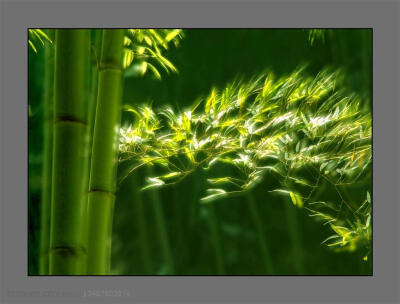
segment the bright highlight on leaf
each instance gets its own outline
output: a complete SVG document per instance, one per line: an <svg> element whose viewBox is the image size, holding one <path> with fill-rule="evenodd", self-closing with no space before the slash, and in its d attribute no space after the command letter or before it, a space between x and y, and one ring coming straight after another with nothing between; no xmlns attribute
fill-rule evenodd
<svg viewBox="0 0 400 304"><path fill-rule="evenodd" d="M28 29L28 36L29 36L28 40L28 44L32 50L36 53L38 53L37 44L39 43L42 47L47 43L53 44L53 42L49 37L43 30L39 29Z"/></svg>
<svg viewBox="0 0 400 304"><path fill-rule="evenodd" d="M290 197L294 205L300 208L304 207L303 206L303 201L300 195L296 193L292 192L290 192Z"/></svg>

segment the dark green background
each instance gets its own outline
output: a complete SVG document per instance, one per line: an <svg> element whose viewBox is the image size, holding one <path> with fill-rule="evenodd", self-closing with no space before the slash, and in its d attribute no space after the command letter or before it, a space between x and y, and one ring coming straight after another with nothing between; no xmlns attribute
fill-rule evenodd
<svg viewBox="0 0 400 304"><path fill-rule="evenodd" d="M327 66L341 69L345 77L345 89L363 96L365 109L371 109L371 48L372 30L328 30L324 41L318 40L311 46L307 30L249 29L213 29L209 30L191 29L185 31L185 37L178 48L173 47L165 54L179 70L179 74L163 75L162 81L155 80L150 73L141 78L125 77L123 103L133 105L149 102L156 108L166 104L182 110L189 106L198 98L207 95L213 86L221 88L238 77L247 79L269 69L280 77L306 63L309 75L314 75ZM225 274L277 274L290 275L299 274L320 275L371 274L372 263L370 259L366 262L361 259L366 252L335 253L319 243L331 234L330 228L309 217L307 211L295 208L289 200L270 195L267 191L273 189L275 181L268 178L250 194L257 204L259 216L262 220L273 267L265 270L258 244L258 235L251 219L247 197L239 197L216 201L214 205L224 262ZM168 274L160 247L160 238L154 219L154 201L158 199L163 210L176 274L216 274L215 254L210 232L209 220L210 212L209 206L199 204L198 199L204 195L206 186L199 172L175 187L162 189L155 193L138 191L147 172L139 170L136 175L128 178L118 186L114 223L112 269L114 274ZM39 230L39 212L43 142L43 114L41 103L44 79L44 50L36 54L29 50L29 225L29 274L37 274L37 254ZM133 117L124 112L122 124L126 126Z"/></svg>

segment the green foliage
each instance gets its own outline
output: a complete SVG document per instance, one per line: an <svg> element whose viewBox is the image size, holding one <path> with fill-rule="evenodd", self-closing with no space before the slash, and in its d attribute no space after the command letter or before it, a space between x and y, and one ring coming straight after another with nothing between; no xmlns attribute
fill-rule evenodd
<svg viewBox="0 0 400 304"><path fill-rule="evenodd" d="M166 107L157 112L147 105L126 109L134 114L134 123L127 128L122 128L120 140L121 161L128 161L132 166L129 173L144 165L157 165L163 172L160 176L149 177L145 189L177 183L200 167L211 175L213 167L221 165L232 167L234 172L227 176L209 176L207 180L210 186L201 202L209 202L231 195L244 193L259 184L267 174L274 175L282 187L271 192L287 195L296 206L306 208L315 217L330 225L334 234L324 242L331 247L349 250L364 246L369 250L371 233L370 222L370 199L360 204L360 200L345 198L342 187L356 185L368 177L371 167L371 112L365 113L360 110L360 99L355 95L347 96L340 88L340 73L324 71L313 77L306 77L301 68L289 76L276 79L271 73L255 78L248 82L236 81L222 90L213 89L209 95L181 113L176 113L171 107ZM326 202L313 202L314 195L324 186L334 187L338 195Z"/></svg>
<svg viewBox="0 0 400 304"><path fill-rule="evenodd" d="M52 44L53 42L49 37L43 30L39 29L28 29L28 43L31 49L36 53L38 52L37 47L38 44L40 44L43 46L44 46L46 42Z"/></svg>
<svg viewBox="0 0 400 304"><path fill-rule="evenodd" d="M143 75L150 71L157 79L161 79L161 74L158 69L160 67L164 69L167 73L172 72L177 72L176 68L168 59L163 56L163 51L168 50L171 44L178 46L180 41L183 37L183 32L179 29L129 29L125 35L124 44L124 55L123 64L125 69L127 69L125 76L138 75Z"/></svg>
<svg viewBox="0 0 400 304"><path fill-rule="evenodd" d="M329 30L323 29L312 29L308 30L308 38L310 42L311 45L314 45L315 42L319 40L323 42L324 44L325 40L325 37Z"/></svg>
<svg viewBox="0 0 400 304"><path fill-rule="evenodd" d="M324 243L331 247L337 248L339 250L347 250L352 251L360 247L366 249L366 254L370 254L370 244L372 235L371 224L371 200L369 192L367 192L367 197L361 205L352 215L352 220L348 219L347 226L337 226L334 220L330 225L335 234L329 237L325 241L321 242ZM366 259L367 255L363 258Z"/></svg>

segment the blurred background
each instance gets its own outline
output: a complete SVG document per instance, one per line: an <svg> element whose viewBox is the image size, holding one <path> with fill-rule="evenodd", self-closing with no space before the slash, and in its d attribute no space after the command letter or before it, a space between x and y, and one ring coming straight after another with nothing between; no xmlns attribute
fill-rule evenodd
<svg viewBox="0 0 400 304"><path fill-rule="evenodd" d="M267 191L276 188L276 181L267 179L245 196L223 199L210 204L200 204L199 199L204 196L207 187L200 171L175 186L144 192L138 192L152 169L144 169L118 183L113 230L112 259L112 274L124 275L168 274L187 275L211 275L215 274L236 275L359 275L372 274L372 259L362 260L366 252L335 252L320 243L331 234L329 226L324 226L310 217L306 210L296 208L287 198L271 195ZM222 88L237 78L248 79L266 70L272 71L276 76L284 76L306 63L308 75L315 75L325 67L340 68L344 76L346 91L356 93L361 96L366 110L371 109L372 73L372 61L371 52L372 30L344 29L327 30L323 37L318 37L311 43L308 30L300 29L186 29L179 47L172 47L164 54L179 70L178 74L163 75L162 81L157 80L149 73L143 77L125 76L123 103L129 105L151 103L155 109L167 104L178 110L184 110L200 97L206 97L213 87ZM39 222L43 150L43 116L42 103L44 80L44 52L35 53L29 50L29 209L28 220L29 274L38 274ZM134 117L125 111L122 116L122 125L128 125ZM254 212L262 220L259 224L252 220ZM265 239L265 247L260 247L260 237Z"/></svg>

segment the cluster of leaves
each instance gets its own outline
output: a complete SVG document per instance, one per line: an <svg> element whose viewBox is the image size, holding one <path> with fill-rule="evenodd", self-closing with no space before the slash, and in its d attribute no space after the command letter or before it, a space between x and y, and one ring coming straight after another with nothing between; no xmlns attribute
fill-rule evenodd
<svg viewBox="0 0 400 304"><path fill-rule="evenodd" d="M31 49L36 53L38 52L37 50L37 46L38 44L44 46L46 42L49 43L53 43L52 41L44 31L40 29L28 29L28 43Z"/></svg>
<svg viewBox="0 0 400 304"><path fill-rule="evenodd" d="M123 65L126 70L125 76L135 75L135 74L143 76L149 70L157 79L161 79L161 75L158 69L158 65L168 73L171 72L177 72L176 68L168 59L163 56L163 51L168 50L171 44L178 46L180 41L183 37L183 31L180 29L128 29L124 39L124 52Z"/></svg>
<svg viewBox="0 0 400 304"><path fill-rule="evenodd" d="M157 112L147 105L127 109L137 116L133 124L126 128L122 128L120 140L121 161L128 161L132 166L129 173L144 165L157 165L165 173L155 177L149 177L145 189L177 183L198 168L211 173L210 168L222 164L232 168L232 174L208 178L209 188L201 201L205 203L227 196L248 191L261 182L266 175L274 175L282 187L271 191L289 196L295 206L307 208L312 216L320 219L330 225L334 234L323 242L331 247L352 250L361 246L369 248L371 235L370 217L371 203L369 196L362 202L366 194L365 190L358 202L343 195L343 188L368 180L371 169L371 113L363 113L360 109L360 99L355 95L347 96L335 88L340 84L339 73L324 71L313 78L305 76L301 68L287 77L275 79L272 72L245 83L238 81L221 90L213 89L208 97L197 102L187 111L176 113L169 106ZM314 201L317 192L328 184L337 192L337 197L324 202Z"/></svg>

